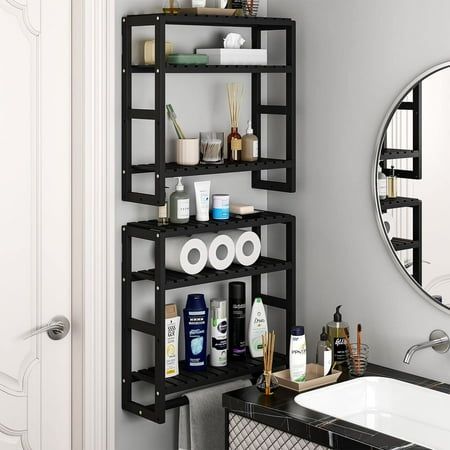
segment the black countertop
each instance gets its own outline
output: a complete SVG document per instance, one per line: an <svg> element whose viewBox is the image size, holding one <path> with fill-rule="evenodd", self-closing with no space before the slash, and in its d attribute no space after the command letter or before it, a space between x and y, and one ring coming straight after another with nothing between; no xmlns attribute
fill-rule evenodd
<svg viewBox="0 0 450 450"><path fill-rule="evenodd" d="M273 396L267 397L254 386L251 387L229 392L223 395L223 406L229 411L327 447L343 450L398 450L402 449L415 450L425 450L425 447L390 436L299 406L293 401L298 392L280 387ZM407 382L438 391L450 394L450 385L394 370L371 364L368 368L365 376L377 376L388 377ZM349 379L342 375L339 382Z"/></svg>

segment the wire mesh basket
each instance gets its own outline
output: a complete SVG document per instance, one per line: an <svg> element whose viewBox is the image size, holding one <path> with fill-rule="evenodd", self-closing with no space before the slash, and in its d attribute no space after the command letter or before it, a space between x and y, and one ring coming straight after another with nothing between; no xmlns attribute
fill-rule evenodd
<svg viewBox="0 0 450 450"><path fill-rule="evenodd" d="M259 0L243 0L242 3L245 16L253 17L257 16L258 12L259 4Z"/></svg>

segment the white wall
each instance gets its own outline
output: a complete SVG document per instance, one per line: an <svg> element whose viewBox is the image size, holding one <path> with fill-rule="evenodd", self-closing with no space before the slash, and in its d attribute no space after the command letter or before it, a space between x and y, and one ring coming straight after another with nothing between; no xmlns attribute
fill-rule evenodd
<svg viewBox="0 0 450 450"><path fill-rule="evenodd" d="M250 116L250 77L245 74L228 75L174 74L168 76L167 90L167 103L172 103L186 134L195 136L200 131L220 131L229 132L229 116L226 101L225 82L238 81L244 83L245 99L242 108L240 130L244 131L246 122ZM121 407L121 308L120 294L116 300L117 333L116 344L116 450L163 450L176 448L178 440L178 410L168 410L166 424L159 425L123 411ZM235 202L250 203L261 209L267 209L267 195L264 190L251 190L251 177L249 173L238 174L216 175L212 178L212 193L229 193ZM119 182L116 187L117 211L116 216L117 292L120 293L121 265L121 225L131 221L152 219L156 217L156 208L128 203L121 201L121 186ZM218 45L225 31L216 29L175 28L171 27L166 39L175 43L177 52L191 51L197 47ZM116 71L121 74L121 17L130 14L159 12L162 5L162 0L116 0ZM154 313L152 283L140 282L133 287L133 303L134 317L152 321ZM151 162L153 157L153 135L148 123L142 121L136 125L134 156L135 163ZM166 303L176 302L180 315L188 292L204 292L208 302L213 297L226 296L228 283L218 283L189 289L170 291ZM134 108L153 108L153 75L139 74L135 76ZM136 333L133 349L133 368L137 370L153 365L153 343L148 337ZM117 77L116 94L116 161L117 179L121 180L121 92L120 77ZM150 268L153 263L150 258L150 246L141 240L134 248L136 258L134 258L135 268ZM135 62L143 62L143 40L154 37L152 31L147 29L136 33L136 43L133 47L135 53L133 58ZM140 386L135 392L135 400L147 404L153 401L152 391ZM172 125L167 124L167 134L169 145L168 155L173 156L173 143L175 136ZM185 178L185 185L188 192L193 193L193 179ZM150 182L143 179L135 189L148 187ZM184 346L181 344L180 357L184 356ZM265 2L262 2L261 11L265 14ZM168 180L172 189L176 180ZM184 343L184 333L180 337L180 343ZM248 291L248 308L250 304L250 292Z"/></svg>
<svg viewBox="0 0 450 450"><path fill-rule="evenodd" d="M412 79L431 66L450 59L450 40L448 30L450 3L445 0L422 1L418 0L380 0L373 2L350 0L335 2L323 0L298 0L270 2L268 15L293 16L298 25L298 172L297 193L293 195L269 193L269 208L296 213L298 223L298 324L306 324L309 350L313 349L322 325L331 319L335 305L342 303L344 320L349 321L353 331L357 322L363 323L364 339L371 346L371 362L450 382L450 354L440 355L430 350L418 352L409 367L401 363L405 352L410 345L427 339L429 332L439 327L450 333L450 317L425 301L404 278L388 254L377 227L371 185L372 170L377 135L384 117L395 98Z"/></svg>

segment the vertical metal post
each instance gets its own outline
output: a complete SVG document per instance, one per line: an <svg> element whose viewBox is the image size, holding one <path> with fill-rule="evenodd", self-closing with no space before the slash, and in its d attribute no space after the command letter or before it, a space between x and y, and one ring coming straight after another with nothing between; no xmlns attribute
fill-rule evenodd
<svg viewBox="0 0 450 450"><path fill-rule="evenodd" d="M165 238L157 233L155 243L155 323L156 327L155 342L155 403L156 421L162 424L165 420L165 291L166 287L165 264Z"/></svg>
<svg viewBox="0 0 450 450"><path fill-rule="evenodd" d="M165 15L159 15L156 17L155 32L155 109L156 114L155 129L155 189L156 201L158 205L163 205L165 201L165 128L165 117L166 112L165 103L165 80L166 76L165 55L165 37L166 33L165 26Z"/></svg>
<svg viewBox="0 0 450 450"><path fill-rule="evenodd" d="M132 192L132 175L131 171L132 161L132 120L130 115L132 94L131 52L132 31L132 27L127 23L127 19L123 16L122 21L122 200L126 201L128 194Z"/></svg>
<svg viewBox="0 0 450 450"><path fill-rule="evenodd" d="M413 240L418 241L418 248L413 249L413 277L421 286L422 282L422 205L421 203L417 206L413 206Z"/></svg>
<svg viewBox="0 0 450 450"><path fill-rule="evenodd" d="M413 91L413 149L418 150L419 154L418 158L413 158L413 178L418 179L422 179L422 84L421 82L416 85Z"/></svg>
<svg viewBox="0 0 450 450"><path fill-rule="evenodd" d="M290 343L290 331L292 327L296 325L296 220L293 215L291 222L286 223L286 260L291 263L291 269L287 270L285 275L286 279L286 309L285 313L286 327L286 366L289 367L289 358L287 357Z"/></svg>
<svg viewBox="0 0 450 450"><path fill-rule="evenodd" d="M251 293L252 297L251 302L257 297L261 295L261 280L262 276L260 275L255 275L251 277ZM261 226L254 226L256 227L252 227L252 231L256 233L261 240Z"/></svg>
<svg viewBox="0 0 450 450"><path fill-rule="evenodd" d="M261 112L260 108L261 104L261 73L252 73L251 77L252 83L251 82L252 98L251 102L252 108L252 123L254 134L259 138L259 152L258 157L262 156L261 155ZM252 48L257 49L261 48L261 28L254 26L252 29ZM256 186L261 180L261 171L252 171L252 186Z"/></svg>
<svg viewBox="0 0 450 450"><path fill-rule="evenodd" d="M127 403L131 402L131 386L132 356L132 335L127 322L132 318L132 308L131 297L132 293L131 286L132 262L132 254L131 239L127 227L122 227L122 315L122 407L126 409Z"/></svg>
<svg viewBox="0 0 450 450"><path fill-rule="evenodd" d="M296 131L297 127L296 120L296 38L296 23L291 21L291 25L286 30L286 65L290 68L290 72L286 73L286 105L287 109L286 122L286 159L292 162L291 168L286 169L287 192L295 192L296 186Z"/></svg>

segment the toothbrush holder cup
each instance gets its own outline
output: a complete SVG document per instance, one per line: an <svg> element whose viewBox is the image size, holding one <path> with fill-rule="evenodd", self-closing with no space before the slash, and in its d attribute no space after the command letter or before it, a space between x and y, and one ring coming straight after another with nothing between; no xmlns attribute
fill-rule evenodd
<svg viewBox="0 0 450 450"><path fill-rule="evenodd" d="M347 347L347 358L348 368L350 375L356 377L363 376L366 371L368 363L369 350L369 346L365 344L361 344L358 348L358 343L350 343Z"/></svg>
<svg viewBox="0 0 450 450"><path fill-rule="evenodd" d="M192 139L178 139L176 142L176 163L180 165L190 166L194 166L199 164L200 160L199 139L197 137Z"/></svg>

